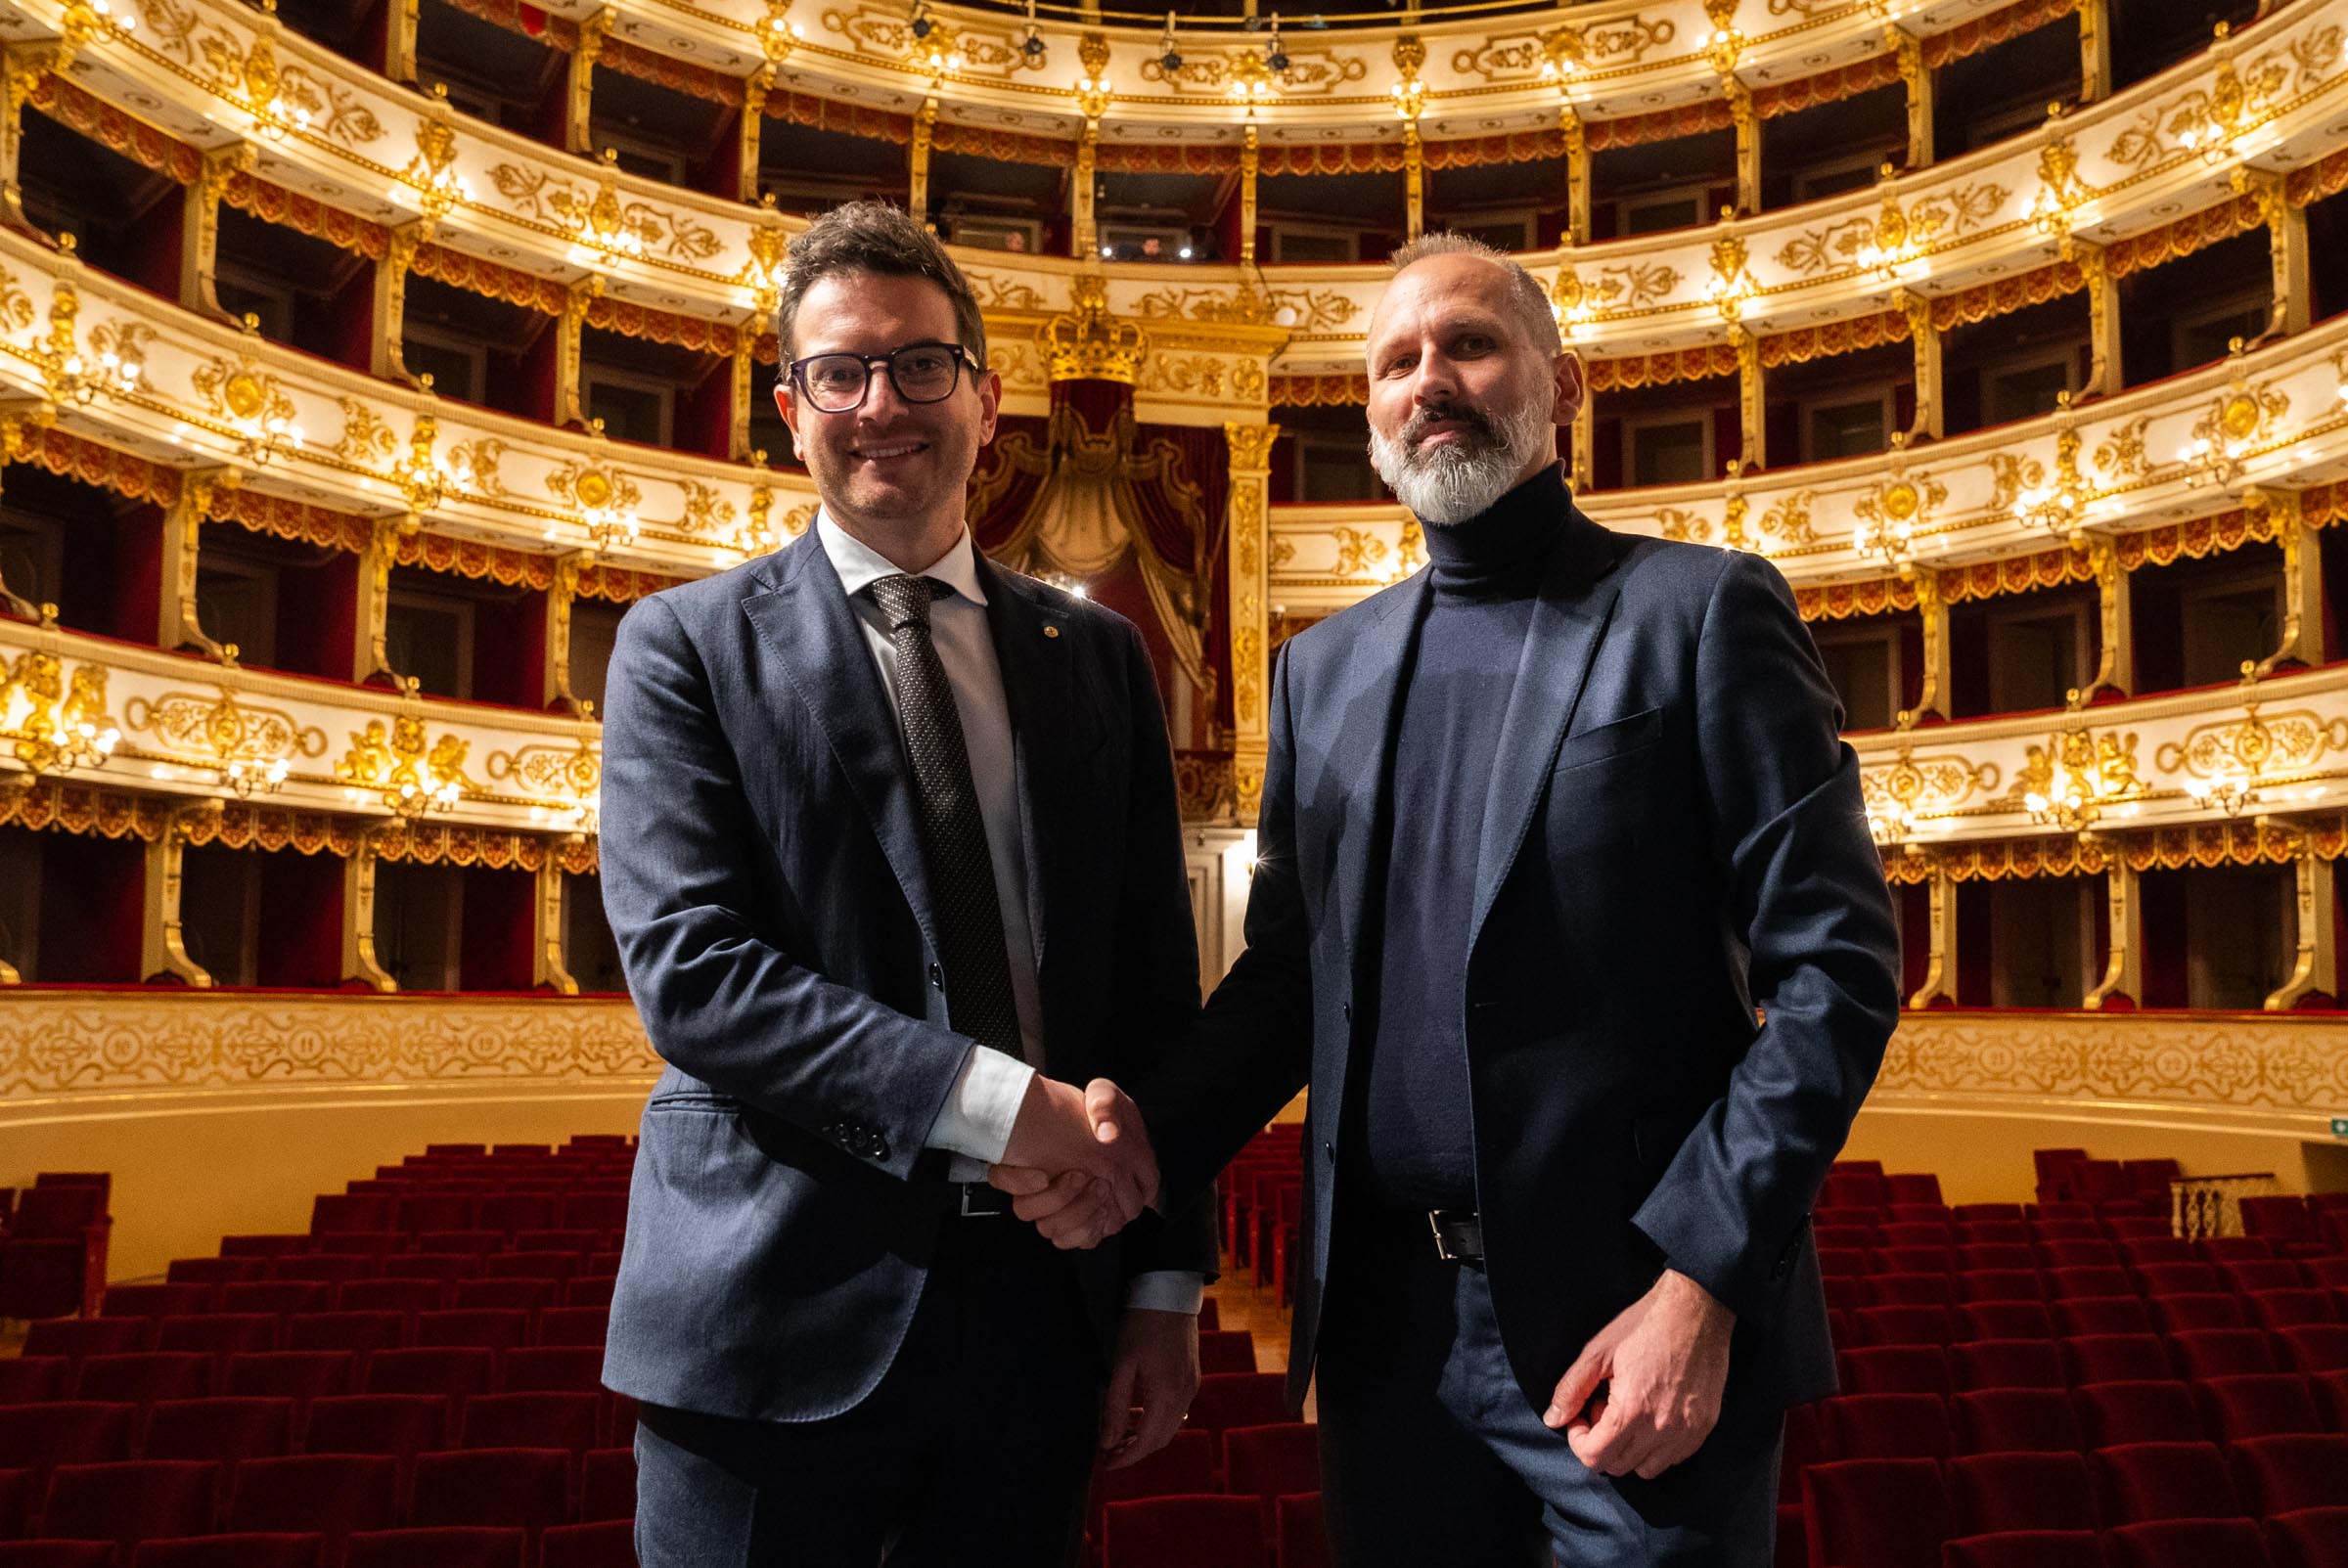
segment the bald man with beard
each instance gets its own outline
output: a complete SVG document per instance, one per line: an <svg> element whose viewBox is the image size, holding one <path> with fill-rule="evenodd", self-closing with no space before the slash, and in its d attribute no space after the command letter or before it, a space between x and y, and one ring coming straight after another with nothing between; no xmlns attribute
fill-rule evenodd
<svg viewBox="0 0 2348 1568"><path fill-rule="evenodd" d="M1809 1211L1878 1067L1898 1008L1893 916L1833 692L1781 574L1754 555L1612 533L1577 512L1558 470L1557 433L1580 413L1586 383L1537 282L1501 252L1440 233L1405 246L1368 331L1370 449L1379 473L1423 524L1427 568L1290 640L1279 665L1244 954L1208 1003L1195 1046L1131 1083L1169 1191L1196 1188L1308 1082L1303 1260L1289 1366L1294 1399L1317 1367L1326 1516L1338 1564L1769 1565L1784 1408L1833 1390L1833 1363ZM1083 1241L1106 1223L1022 1171L996 1173L1050 1236Z"/></svg>

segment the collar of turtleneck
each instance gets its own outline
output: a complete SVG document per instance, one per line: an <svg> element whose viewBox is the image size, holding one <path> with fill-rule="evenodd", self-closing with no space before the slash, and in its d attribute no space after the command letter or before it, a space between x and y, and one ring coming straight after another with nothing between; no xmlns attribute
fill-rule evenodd
<svg viewBox="0 0 2348 1568"><path fill-rule="evenodd" d="M1568 512L1568 497L1560 466L1553 463L1508 492L1484 512L1451 526L1423 525L1422 534L1437 588L1469 593L1536 584L1561 534Z"/></svg>

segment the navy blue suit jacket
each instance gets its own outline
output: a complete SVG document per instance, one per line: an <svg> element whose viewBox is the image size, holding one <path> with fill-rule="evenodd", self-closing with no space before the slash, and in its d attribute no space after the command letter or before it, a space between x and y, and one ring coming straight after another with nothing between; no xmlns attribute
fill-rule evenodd
<svg viewBox="0 0 2348 1568"><path fill-rule="evenodd" d="M971 1046L949 1027L908 759L877 667L814 530L774 555L646 599L623 621L609 671L601 813L601 874L607 909L649 1040L668 1065L647 1104L608 1340L605 1382L644 1401L726 1416L806 1421L848 1410L876 1386L905 1335L938 1239L946 1155L923 1146ZM1049 1076L1131 1078L1187 1040L1198 1007L1197 962L1168 740L1147 653L1132 624L1101 607L993 566L977 561L1012 720ZM1214 1270L1211 1216L1201 1208L1177 1226L1145 1221L1075 1264L1104 1354L1112 1346L1126 1279L1150 1269Z"/></svg>
<svg viewBox="0 0 2348 1568"><path fill-rule="evenodd" d="M1588 1338L1650 1286L1667 1260L1738 1312L1724 1426L1739 1411L1814 1398L1832 1386L1831 1347L1807 1215L1875 1072L1897 1016L1896 941L1889 900L1831 688L1781 574L1753 555L1610 534L1567 506L1565 528L1542 585L1507 712L1482 824L1461 1020L1468 1061L1478 1194L1495 1310L1513 1372L1538 1410ZM1273 686L1270 746L1244 954L1206 1006L1198 1047L1136 1089L1170 1183L1200 1183L1309 1078L1303 1267L1290 1352L1291 1395L1302 1398L1323 1305L1344 1099L1379 980L1360 960L1399 677L1429 587L1424 571L1287 642Z"/></svg>

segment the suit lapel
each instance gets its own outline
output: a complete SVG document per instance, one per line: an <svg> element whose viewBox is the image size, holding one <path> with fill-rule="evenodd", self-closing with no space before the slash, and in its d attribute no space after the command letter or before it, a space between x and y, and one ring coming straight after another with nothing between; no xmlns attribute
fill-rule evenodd
<svg viewBox="0 0 2348 1568"><path fill-rule="evenodd" d="M1610 537L1575 511L1569 511L1564 536L1553 556L1534 608L1501 733L1479 838L1468 952L1472 951L1500 886L1515 859L1548 782L1552 763L1567 731L1616 600L1617 589L1608 577L1613 561Z"/></svg>
<svg viewBox="0 0 2348 1568"><path fill-rule="evenodd" d="M812 529L776 558L777 582L744 600L744 610L783 663L794 692L829 743L926 938L935 947L924 855L902 742L875 662L831 561Z"/></svg>
<svg viewBox="0 0 2348 1568"><path fill-rule="evenodd" d="M1075 767L1074 736L1087 728L1074 706L1077 691L1069 670L1074 649L1065 610L1032 597L1025 584L979 556L977 562L1012 728L1027 881L1026 902L1037 973L1041 974L1061 880L1061 847L1057 829L1068 819L1061 805Z"/></svg>
<svg viewBox="0 0 2348 1568"><path fill-rule="evenodd" d="M1331 745L1345 761L1334 771L1351 782L1344 829L1340 914L1345 946L1358 984L1364 920L1376 866L1384 858L1387 846L1380 834L1392 774L1387 764L1396 721L1400 681L1420 621L1430 599L1429 575L1422 570L1377 602L1377 618L1365 627L1348 661L1348 675L1354 678L1349 696L1326 710L1347 729ZM1354 716L1367 716L1371 723L1355 728Z"/></svg>

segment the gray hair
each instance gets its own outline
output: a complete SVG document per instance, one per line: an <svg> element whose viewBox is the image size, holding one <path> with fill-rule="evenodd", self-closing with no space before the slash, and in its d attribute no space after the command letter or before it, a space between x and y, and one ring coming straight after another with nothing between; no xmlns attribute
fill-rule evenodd
<svg viewBox="0 0 2348 1568"><path fill-rule="evenodd" d="M1491 263L1508 275L1511 284L1509 302L1534 345L1553 357L1565 349L1548 293L1526 269L1504 250L1451 230L1431 231L1392 251L1388 259L1391 272L1398 274L1419 261L1440 255L1468 255Z"/></svg>
<svg viewBox="0 0 2348 1568"><path fill-rule="evenodd" d="M858 272L893 277L921 277L938 285L951 302L962 343L981 367L987 364L986 337L981 309L967 279L937 237L901 208L877 201L857 201L831 209L790 243L776 316L779 356L786 367L793 357L795 316L805 294L823 278Z"/></svg>

